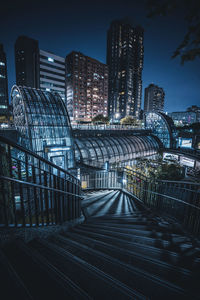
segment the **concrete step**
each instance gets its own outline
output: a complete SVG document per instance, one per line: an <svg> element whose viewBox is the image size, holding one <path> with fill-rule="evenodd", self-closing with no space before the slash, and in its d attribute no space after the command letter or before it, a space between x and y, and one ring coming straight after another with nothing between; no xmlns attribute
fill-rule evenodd
<svg viewBox="0 0 200 300"><path fill-rule="evenodd" d="M173 295L180 296L184 296L185 290L170 282L148 272L143 269L138 268L133 265L129 263L126 263L121 260L117 259L112 256L100 251L93 249L73 240L69 236L65 237L58 237L52 240L52 244L55 245L55 243L60 247L74 254L80 258L83 259L104 272L112 276L125 284L129 286L129 288L133 288L142 292L144 284L146 288L145 290L146 296L151 294L155 298L160 295L162 291L169 297Z"/></svg>
<svg viewBox="0 0 200 300"><path fill-rule="evenodd" d="M51 243L46 240L42 241L34 241L31 246L38 251L43 255L65 274L68 276L78 285L93 299L99 299L108 298L108 294L110 299L145 299L144 296L121 282L92 264L88 262L83 258L77 255L76 251L71 251L64 249L64 247L60 247L54 243Z"/></svg>
<svg viewBox="0 0 200 300"><path fill-rule="evenodd" d="M59 270L46 259L46 256L42 256L36 251L35 251L23 242L19 241L15 241L15 243L7 246L3 249L3 251L15 271L21 279L34 300L47 299L90 299L90 297L82 290L61 271Z"/></svg>

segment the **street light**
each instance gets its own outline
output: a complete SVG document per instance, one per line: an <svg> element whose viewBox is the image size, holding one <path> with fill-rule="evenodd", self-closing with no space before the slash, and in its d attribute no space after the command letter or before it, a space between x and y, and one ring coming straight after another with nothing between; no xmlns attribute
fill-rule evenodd
<svg viewBox="0 0 200 300"><path fill-rule="evenodd" d="M120 113L116 113L115 115L115 119L121 118L120 117Z"/></svg>

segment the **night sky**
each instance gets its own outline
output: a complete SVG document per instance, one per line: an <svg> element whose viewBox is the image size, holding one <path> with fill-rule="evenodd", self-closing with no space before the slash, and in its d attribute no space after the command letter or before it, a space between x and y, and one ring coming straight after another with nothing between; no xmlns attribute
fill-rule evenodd
<svg viewBox="0 0 200 300"><path fill-rule="evenodd" d="M165 111L169 112L174 111L181 111L192 105L200 105L200 59L180 65L180 58L171 59L171 55L181 41L186 31L186 24L183 20L182 14L178 12L170 16L151 19L146 19L147 11L145 4L145 0L135 1L122 0L122 1L113 0L89 1L85 0L79 1L66 1L64 5L60 0L52 1L40 0L30 1L15 1L5 0L4 7L1 6L0 29L0 43L3 43L7 56L8 65L9 93L12 86L15 82L14 45L16 38L20 35L26 35L38 40L40 49L47 50L64 57L73 50L79 51L104 63L106 62L106 38L107 30L111 21L115 19L127 18L135 25L140 24L145 28L144 41L143 95L142 100L144 96L144 88L153 83L158 85L164 88L166 94L165 101Z"/></svg>

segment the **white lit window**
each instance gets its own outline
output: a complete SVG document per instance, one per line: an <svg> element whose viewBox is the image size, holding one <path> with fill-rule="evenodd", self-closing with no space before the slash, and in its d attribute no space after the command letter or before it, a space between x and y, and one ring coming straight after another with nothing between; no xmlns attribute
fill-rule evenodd
<svg viewBox="0 0 200 300"><path fill-rule="evenodd" d="M5 63L4 62L0 62L1 67L2 66L5 66Z"/></svg>
<svg viewBox="0 0 200 300"><path fill-rule="evenodd" d="M54 62L54 59L50 57L48 57L48 61L53 62Z"/></svg>

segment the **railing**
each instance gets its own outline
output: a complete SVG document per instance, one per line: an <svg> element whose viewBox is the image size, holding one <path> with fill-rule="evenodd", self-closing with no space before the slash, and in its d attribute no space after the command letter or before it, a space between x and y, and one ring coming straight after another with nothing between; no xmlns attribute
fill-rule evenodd
<svg viewBox="0 0 200 300"><path fill-rule="evenodd" d="M82 174L81 177L81 182L83 190L86 189L106 189L119 188L123 188L123 182L122 173L120 173L116 171L95 171L97 172L93 172L86 174Z"/></svg>
<svg viewBox="0 0 200 300"><path fill-rule="evenodd" d="M190 156L194 158L197 158L195 157L199 158L200 154L200 150L198 149L182 148L178 148L180 149L168 149L164 150L167 152L176 153L180 154L179 153L184 155L185 154Z"/></svg>
<svg viewBox="0 0 200 300"><path fill-rule="evenodd" d="M143 129L144 131L144 127L142 126L124 125L116 125L98 124L95 125L91 124L72 124L72 128L73 130L77 129L82 130L141 130Z"/></svg>
<svg viewBox="0 0 200 300"><path fill-rule="evenodd" d="M25 149L11 141L5 138L0 136L0 150L1 154L0 159L0 227L6 227L11 226L15 227L36 226L44 226L63 223L80 217L81 209L80 205L81 197L81 190L80 181L68 172L64 170L34 153Z"/></svg>
<svg viewBox="0 0 200 300"><path fill-rule="evenodd" d="M151 181L143 175L137 172L125 168L120 171L100 171L93 173L81 175L82 189L107 189L118 188L127 190L130 193L146 206L179 222L187 230L195 235L200 235L200 184L183 181L166 181L168 180Z"/></svg>
<svg viewBox="0 0 200 300"><path fill-rule="evenodd" d="M182 181L171 181L165 180L151 181L137 173L133 171L128 170L124 170L124 182L126 182L124 188L134 195L140 200L147 206L154 210L162 213L176 220L183 225L183 227L192 233L196 235L200 235L200 184L190 182Z"/></svg>

